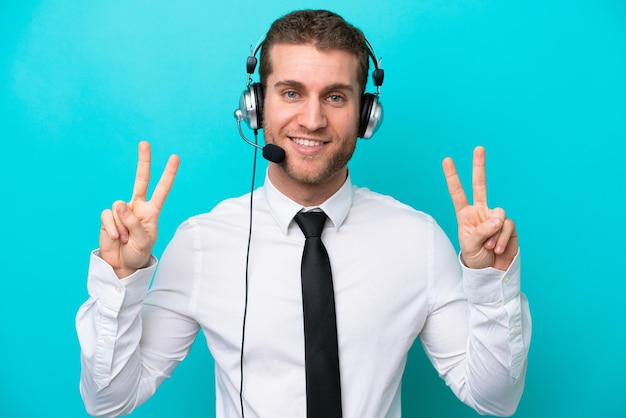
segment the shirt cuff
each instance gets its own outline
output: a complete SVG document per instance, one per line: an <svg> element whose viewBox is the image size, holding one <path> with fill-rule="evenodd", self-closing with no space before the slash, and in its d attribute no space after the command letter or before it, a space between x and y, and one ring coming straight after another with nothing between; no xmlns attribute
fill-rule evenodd
<svg viewBox="0 0 626 418"><path fill-rule="evenodd" d="M471 303L490 303L502 301L506 302L520 294L520 252L519 250L509 267L505 272L491 267L482 269L471 269L464 265L459 256L459 261L462 267L463 275L463 287L466 295Z"/></svg>
<svg viewBox="0 0 626 418"><path fill-rule="evenodd" d="M101 258L99 250L94 250L91 255L88 276L88 281L87 285L89 295L94 298L99 300L103 307L113 312L119 312L123 306L127 306L142 302L147 294L149 286L157 264L156 258L151 256L148 266L135 272L124 279L119 279L115 273L112 267Z"/></svg>

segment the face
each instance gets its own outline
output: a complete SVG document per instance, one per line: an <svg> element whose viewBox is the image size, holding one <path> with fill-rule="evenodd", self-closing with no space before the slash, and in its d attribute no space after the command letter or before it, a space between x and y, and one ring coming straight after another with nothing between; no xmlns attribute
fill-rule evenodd
<svg viewBox="0 0 626 418"><path fill-rule="evenodd" d="M270 51L272 73L268 75L266 83L263 126L266 143L276 144L285 150L286 158L282 164L270 164L269 172L272 182L284 193L293 198L301 195L306 191L315 191L329 196L341 187L347 175L347 163L355 150L360 104L360 90L357 80L357 58L348 52L337 50L319 50L311 45L275 44Z"/></svg>

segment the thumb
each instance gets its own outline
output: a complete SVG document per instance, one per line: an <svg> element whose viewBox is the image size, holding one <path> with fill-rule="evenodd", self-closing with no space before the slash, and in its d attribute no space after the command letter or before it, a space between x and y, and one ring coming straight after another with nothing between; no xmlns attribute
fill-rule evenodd
<svg viewBox="0 0 626 418"><path fill-rule="evenodd" d="M504 224L505 218L505 211L501 208L496 208L491 211L490 217L488 218L477 227L477 232L480 237L481 235L483 242L499 234Z"/></svg>
<svg viewBox="0 0 626 418"><path fill-rule="evenodd" d="M143 224L129 205L124 202L118 202L115 208L115 212L118 218L120 223L123 227L120 233L120 241L124 244L130 244L131 249L140 254L148 253L148 257L151 250L151 245L150 238Z"/></svg>

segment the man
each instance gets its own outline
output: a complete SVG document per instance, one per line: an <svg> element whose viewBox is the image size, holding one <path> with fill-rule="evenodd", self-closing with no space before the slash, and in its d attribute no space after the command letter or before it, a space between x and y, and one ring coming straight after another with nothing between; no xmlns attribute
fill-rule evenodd
<svg viewBox="0 0 626 418"><path fill-rule="evenodd" d="M450 242L432 218L390 198L352 185L347 166L355 147L368 68L367 43L361 32L333 13L322 11L298 11L285 16L273 23L262 46L260 73L263 90L263 128L266 142L285 150L285 161L269 163L265 185L253 194L224 201L209 213L194 217L182 224L165 251L149 293L148 286L157 262L150 254L157 236L157 220L178 168L179 158L172 155L150 201L146 199L150 170L150 145L140 143L137 173L131 202L115 202L111 210L103 211L99 250L92 255L88 281L90 298L78 312L77 325L82 351L81 392L89 413L97 415L125 415L149 398L185 356L201 327L215 361L217 417L307 417L307 385L300 265L305 237L293 218L301 211L322 210L329 217L321 236L330 258L335 303L340 376L340 417L400 417L400 382L409 349L418 335L435 368L462 401L485 414L510 415L516 410L523 388L530 332L530 317L527 303L519 288L519 252L515 225L500 208L487 207L484 150L476 147L473 166L473 205L469 205L452 160L444 160L443 167L458 220L461 254L457 257ZM249 262L244 259L249 237L250 201L253 207Z"/></svg>

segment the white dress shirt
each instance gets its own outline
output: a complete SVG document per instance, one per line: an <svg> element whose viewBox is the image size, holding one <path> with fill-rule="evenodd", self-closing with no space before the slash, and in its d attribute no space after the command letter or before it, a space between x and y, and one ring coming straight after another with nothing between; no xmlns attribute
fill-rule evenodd
<svg viewBox="0 0 626 418"><path fill-rule="evenodd" d="M321 206L329 218L322 236L331 260L335 294L344 417L351 418L395 418L401 415L401 381L409 350L418 336L434 367L459 399L484 414L512 414L522 394L531 329L528 303L520 290L519 253L506 273L493 269L472 270L462 266L447 236L431 217L391 198L352 185L349 177L341 189ZM149 292L148 287L157 263L120 281L95 250L91 258L88 279L89 298L77 312L77 329L82 351L81 393L88 411L96 415L126 414L148 399L187 354L200 328L203 332L215 363L217 418L240 416L240 358L244 304L250 195L221 202L209 213L193 217L182 224L164 252ZM253 230L249 262L249 290L243 366L245 417L306 417L304 351L300 263L305 237L292 219L302 207L282 194L268 181L253 194Z"/></svg>

